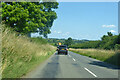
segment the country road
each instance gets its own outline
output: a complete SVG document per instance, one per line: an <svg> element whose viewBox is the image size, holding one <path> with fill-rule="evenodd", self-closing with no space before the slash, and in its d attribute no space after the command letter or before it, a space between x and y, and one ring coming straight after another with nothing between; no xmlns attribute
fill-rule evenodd
<svg viewBox="0 0 120 80"><path fill-rule="evenodd" d="M50 57L50 58L40 65L35 69L27 74L27 75L23 77L26 78L118 78L118 68L115 66L102 62L98 60L94 59L84 56L74 53L69 51L69 54L67 55L57 55L57 52Z"/></svg>

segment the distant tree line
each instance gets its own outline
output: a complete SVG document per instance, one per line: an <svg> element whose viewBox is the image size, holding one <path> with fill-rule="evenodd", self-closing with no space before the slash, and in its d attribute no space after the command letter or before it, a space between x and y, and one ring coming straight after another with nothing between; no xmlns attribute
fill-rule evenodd
<svg viewBox="0 0 120 80"><path fill-rule="evenodd" d="M58 46L59 41L61 43L63 44L61 45L66 45L71 46L69 45L81 43L88 42L90 40L80 40L72 39L70 36L68 39L64 39L52 38L48 38L47 41L53 45L56 46Z"/></svg>
<svg viewBox="0 0 120 80"><path fill-rule="evenodd" d="M110 32L108 32L107 35L103 35L101 38L101 40L91 41L86 42L84 43L74 44L69 47L74 48L82 48L86 49L87 48L91 48L104 49L108 50L113 49L113 50L118 49L120 49L120 34L118 35L114 35Z"/></svg>

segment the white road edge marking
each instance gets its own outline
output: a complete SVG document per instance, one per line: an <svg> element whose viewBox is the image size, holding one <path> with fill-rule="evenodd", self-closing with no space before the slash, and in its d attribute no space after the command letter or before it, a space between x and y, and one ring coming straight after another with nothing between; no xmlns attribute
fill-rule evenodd
<svg viewBox="0 0 120 80"><path fill-rule="evenodd" d="M95 77L97 77L95 74L86 68L84 66L84 69L88 71L90 73Z"/></svg>
<svg viewBox="0 0 120 80"><path fill-rule="evenodd" d="M74 59L73 57L73 61L77 61Z"/></svg>

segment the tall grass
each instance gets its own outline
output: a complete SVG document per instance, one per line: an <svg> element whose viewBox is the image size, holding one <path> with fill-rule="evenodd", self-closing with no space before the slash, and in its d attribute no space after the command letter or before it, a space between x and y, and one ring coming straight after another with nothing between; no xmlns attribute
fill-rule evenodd
<svg viewBox="0 0 120 80"><path fill-rule="evenodd" d="M113 64L118 66L119 65L120 67L120 63L118 63L118 58L120 55L120 51L107 50L93 49L74 49L70 48L70 51L72 51L79 54L93 58L103 61L108 63Z"/></svg>
<svg viewBox="0 0 120 80"><path fill-rule="evenodd" d="M2 71L1 69L2 77L5 78L18 78L24 75L36 66L45 60L51 55L54 53L55 49L56 48L52 46L46 43L47 44L43 44L37 43L33 41L31 43L31 39L25 36L17 36L17 33L12 30L11 29L6 27L3 24L2 26Z"/></svg>
<svg viewBox="0 0 120 80"><path fill-rule="evenodd" d="M0 25L0 72L2 69L2 63L1 59L2 47L2 34L1 23ZM2 73L0 73L0 80L2 77Z"/></svg>

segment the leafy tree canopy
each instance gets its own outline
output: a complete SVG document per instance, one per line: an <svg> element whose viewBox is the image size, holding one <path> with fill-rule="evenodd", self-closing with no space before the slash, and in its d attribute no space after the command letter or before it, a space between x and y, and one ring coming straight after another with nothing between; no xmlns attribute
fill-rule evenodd
<svg viewBox="0 0 120 80"><path fill-rule="evenodd" d="M50 32L50 28L52 27L54 21L57 17L57 15L55 11L53 10L58 8L58 3L56 2L2 2L2 19L5 24L12 28L14 28L14 30L20 33L25 34L38 32L41 34L39 35L44 35L44 37L47 37L47 33L48 34L52 33Z"/></svg>
<svg viewBox="0 0 120 80"><path fill-rule="evenodd" d="M68 46L70 46L73 42L73 41L71 37L70 36L67 40L66 39L64 44Z"/></svg>

